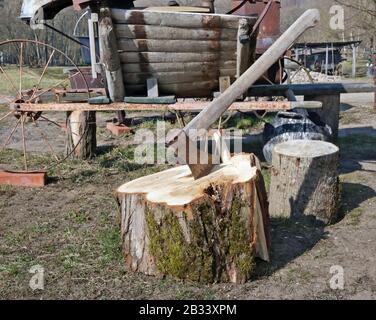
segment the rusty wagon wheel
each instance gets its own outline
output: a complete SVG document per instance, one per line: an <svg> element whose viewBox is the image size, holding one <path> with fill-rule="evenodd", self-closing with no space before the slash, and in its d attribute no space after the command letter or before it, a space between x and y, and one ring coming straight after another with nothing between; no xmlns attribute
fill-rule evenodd
<svg viewBox="0 0 376 320"><path fill-rule="evenodd" d="M57 111L60 104L70 101L87 101L90 96L90 92L84 75L74 62L63 52L53 46L38 41L21 39L5 41L0 43L0 52L2 52L2 59L0 66L0 134L0 169L10 171L34 171L47 170L65 160L71 155L75 153L87 132L70 130L74 125L70 120L69 114L61 112L43 113L38 110L38 103L54 103ZM73 90L71 84L76 79L87 86L80 90Z"/></svg>

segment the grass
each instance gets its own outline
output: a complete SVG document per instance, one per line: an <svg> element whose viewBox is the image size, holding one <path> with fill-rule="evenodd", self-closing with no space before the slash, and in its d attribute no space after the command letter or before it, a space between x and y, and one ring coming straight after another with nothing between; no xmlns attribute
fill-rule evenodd
<svg viewBox="0 0 376 320"><path fill-rule="evenodd" d="M50 67L45 74L40 84L40 88L46 89L56 84L60 81L68 78L68 75L63 73L64 68L60 67ZM22 84L22 89L30 89L37 84L40 77L43 71L43 68L31 68L27 67L23 69ZM6 73L10 78L17 89L19 88L20 75L19 74L19 68L14 65L11 65L3 67ZM3 81L7 79L3 76L0 82L0 95L8 95L12 96L16 95L15 90L10 81ZM69 85L69 81L65 81L64 85Z"/></svg>
<svg viewBox="0 0 376 320"><path fill-rule="evenodd" d="M356 226L360 224L362 215L363 215L363 210L360 208L356 208L347 214L345 220L346 224L353 226Z"/></svg>

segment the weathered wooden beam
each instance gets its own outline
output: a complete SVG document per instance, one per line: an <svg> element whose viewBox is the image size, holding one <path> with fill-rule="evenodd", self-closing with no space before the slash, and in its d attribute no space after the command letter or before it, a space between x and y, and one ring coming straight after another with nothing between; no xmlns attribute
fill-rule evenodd
<svg viewBox="0 0 376 320"><path fill-rule="evenodd" d="M320 95L322 96L317 95L305 96L305 99L309 101L318 101L322 103L322 109L313 111L320 117L322 122L329 126L332 130L332 143L336 143L338 139L339 128L340 116L340 111L341 99L339 93L331 95Z"/></svg>
<svg viewBox="0 0 376 320"><path fill-rule="evenodd" d="M215 62L221 64L227 61L236 61L236 51L230 52L169 52L123 52L125 51L119 53L120 57L122 63L168 63L175 62L173 63L205 62Z"/></svg>
<svg viewBox="0 0 376 320"><path fill-rule="evenodd" d="M183 13L165 12L155 12L139 10L132 10L112 9L112 17L116 24L150 25L186 28L202 28L209 29L218 28L238 29L238 25L239 17L234 15L212 14ZM257 17L247 17L251 25L255 24L257 20Z"/></svg>
<svg viewBox="0 0 376 320"><path fill-rule="evenodd" d="M237 31L234 29L194 29L158 26L140 25L134 25L116 24L115 29L117 37L121 38L136 39L152 39L167 40L171 39L180 40L227 40L232 41L236 39Z"/></svg>
<svg viewBox="0 0 376 320"><path fill-rule="evenodd" d="M185 6L162 6L158 7L148 7L144 9L144 11L163 12L183 12L202 13L209 13L211 12L210 8L201 7Z"/></svg>
<svg viewBox="0 0 376 320"><path fill-rule="evenodd" d="M331 95L336 94L355 93L359 93L376 92L376 85L374 85L363 83L318 83L316 84L301 84L279 85L270 85L254 86L249 89L248 94L251 96L284 96L285 92L289 89L293 91L295 95Z"/></svg>
<svg viewBox="0 0 376 320"><path fill-rule="evenodd" d="M74 111L116 111L120 110L131 111L165 111L171 110L197 112L203 110L210 102L178 102L174 104L139 104L123 103L102 104L98 105L86 103L71 103L55 104L51 103L39 104L33 104L23 103L19 104L17 110L22 111L43 111L59 111L63 112ZM297 108L314 109L318 109L322 107L322 103L318 102L308 102L310 101L300 102L278 101L279 102L269 101L259 101L255 102L234 102L229 109L229 111L242 111L265 110L273 112L276 111L291 110Z"/></svg>
<svg viewBox="0 0 376 320"><path fill-rule="evenodd" d="M185 72L200 71L203 73L211 72L224 69L236 69L236 61L225 61L223 62L183 62L175 63L177 62L161 63L126 63L122 65L122 71L126 73L163 72Z"/></svg>
<svg viewBox="0 0 376 320"><path fill-rule="evenodd" d="M250 43L250 39L249 34L250 36L251 27L247 19L239 19L239 27L237 37L237 63L236 78L239 78L249 67L251 63L250 53L251 53Z"/></svg>
<svg viewBox="0 0 376 320"><path fill-rule="evenodd" d="M171 52L236 52L236 41L218 41L196 40L167 40L163 41L152 39L137 39L117 38L117 44L120 51L133 52Z"/></svg>

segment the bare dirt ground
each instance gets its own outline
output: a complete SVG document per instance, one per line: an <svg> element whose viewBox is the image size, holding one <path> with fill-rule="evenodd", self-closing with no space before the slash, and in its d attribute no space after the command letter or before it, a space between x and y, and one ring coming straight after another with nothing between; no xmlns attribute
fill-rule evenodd
<svg viewBox="0 0 376 320"><path fill-rule="evenodd" d="M183 282L168 278L160 279L124 271L120 245L117 204L114 192L117 187L132 179L161 170L164 166L151 167L136 165L133 160L133 147L128 145L132 137L113 138L104 129L104 119L110 119L113 115L100 115L99 120L99 134L100 152L96 159L86 162L70 160L49 170L50 182L44 189L34 189L0 186L0 298L7 299L243 299L376 299L376 114L369 104L356 105L345 104L341 116L342 125L340 143L341 149L342 217L336 225L326 227L309 219L296 221L272 219L272 260L271 264L259 263L253 280L244 285L217 284L213 285L203 285ZM32 275L28 270L36 264L45 268L45 290L32 291L28 285ZM337 291L330 289L329 282L331 278L330 268L335 265L342 266L345 273L345 289ZM21 162L20 153L16 152L12 155L14 162ZM260 154L259 143L253 147ZM10 159L3 155L0 162Z"/></svg>

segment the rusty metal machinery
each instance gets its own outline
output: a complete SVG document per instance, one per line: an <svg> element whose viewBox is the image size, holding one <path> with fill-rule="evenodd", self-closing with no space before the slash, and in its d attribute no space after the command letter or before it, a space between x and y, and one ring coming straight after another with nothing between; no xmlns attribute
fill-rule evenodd
<svg viewBox="0 0 376 320"><path fill-rule="evenodd" d="M77 66L65 53L54 47L38 41L23 39L0 42L0 52L16 52L14 63L0 65L0 77L6 84L7 93L0 93L1 104L9 107L8 111L0 117L0 133L3 138L0 142L1 170L15 171L20 170L28 171L45 170L63 161L74 152L74 148L69 151L69 155L65 153L66 131L66 122L64 118L60 119L53 115L48 117L35 106L44 103L52 103L56 105L57 112L61 106L70 101L87 101L90 97L90 91L85 76ZM41 157L37 159L31 155L37 150L43 153L48 152L52 157ZM40 66L40 61L36 61L35 52L43 52L47 55ZM23 160L22 164L14 161L14 153L22 152ZM81 86L79 90L72 88L72 78L80 82ZM28 105L31 109L27 111L19 109L20 104ZM57 70L53 66L57 64L65 66ZM33 140L33 148L29 148L29 140ZM60 141L60 146L56 147L56 140ZM54 77L50 78L52 73Z"/></svg>
<svg viewBox="0 0 376 320"><path fill-rule="evenodd" d="M256 58L261 56L279 37L281 33L280 25L281 1L277 0L271 0L267 1L263 0L232 0L232 10L229 12L232 14L248 16L258 16L258 21L257 25L258 29L258 33L256 49ZM279 62L272 66L266 75L264 79L260 79L257 84L272 84L271 83L279 84L283 82L283 77L284 73L283 68L283 58Z"/></svg>

